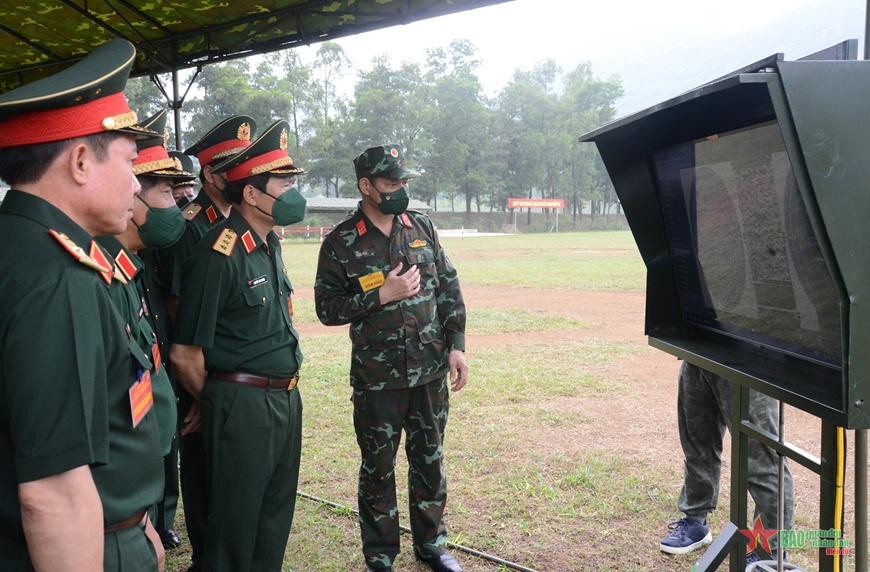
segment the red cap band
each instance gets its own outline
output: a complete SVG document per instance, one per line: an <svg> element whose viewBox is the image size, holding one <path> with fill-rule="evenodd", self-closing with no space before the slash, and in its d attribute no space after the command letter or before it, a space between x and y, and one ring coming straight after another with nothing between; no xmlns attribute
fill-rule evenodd
<svg viewBox="0 0 870 572"><path fill-rule="evenodd" d="M221 142L206 149L196 155L201 166L207 165L213 161L218 154L223 154L219 158L225 158L240 151L250 145L250 141L235 139ZM233 151L229 153L223 153L228 151Z"/></svg>
<svg viewBox="0 0 870 572"><path fill-rule="evenodd" d="M161 145L155 145L153 146L139 150L137 158L133 162L134 166L152 162L162 159L168 159L170 158L165 148Z"/></svg>
<svg viewBox="0 0 870 572"><path fill-rule="evenodd" d="M258 173L253 173L258 167L268 165L275 162L282 163L261 172L267 172L270 170L279 168L282 166L292 165L292 161L286 151L280 149L276 149L267 153L255 157L227 170L227 175L228 181L234 181L243 179ZM281 160L286 158L286 162Z"/></svg>
<svg viewBox="0 0 870 572"><path fill-rule="evenodd" d="M130 109L123 92L119 92L79 105L58 109L32 112L14 117L0 124L0 148L19 146L58 141L109 131L103 125L104 119L130 113Z"/></svg>

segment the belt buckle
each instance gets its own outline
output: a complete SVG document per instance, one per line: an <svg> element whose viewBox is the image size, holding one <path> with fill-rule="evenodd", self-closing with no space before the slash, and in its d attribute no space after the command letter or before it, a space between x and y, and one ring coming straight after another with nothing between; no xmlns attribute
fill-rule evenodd
<svg viewBox="0 0 870 572"><path fill-rule="evenodd" d="M296 373L290 379L287 386L287 391L291 391L296 388L297 385L299 380L299 375L300 374Z"/></svg>

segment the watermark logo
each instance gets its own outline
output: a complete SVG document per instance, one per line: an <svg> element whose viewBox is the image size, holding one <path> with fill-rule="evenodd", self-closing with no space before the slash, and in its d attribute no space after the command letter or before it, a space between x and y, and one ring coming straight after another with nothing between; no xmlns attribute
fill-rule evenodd
<svg viewBox="0 0 870 572"><path fill-rule="evenodd" d="M746 553L748 554L754 550L758 545L770 554L772 551L768 540L780 532L777 530L764 530L760 516L758 516L752 529L748 530L740 530L738 531L749 539Z"/></svg>
<svg viewBox="0 0 870 572"><path fill-rule="evenodd" d="M814 549L825 549L825 554L830 556L851 555L851 545L849 541L842 537L842 532L840 529L816 530L800 530L792 529L780 531L780 541L783 547L789 549L800 549L809 546Z"/></svg>
<svg viewBox="0 0 870 572"><path fill-rule="evenodd" d="M773 552L770 545L770 539L776 539L778 534L779 543L785 550L797 550L809 547L813 549L825 549L825 554L829 556L845 556L851 554L851 543L843 537L841 529L815 530L767 530L763 527L760 516L758 516L752 529L746 530L739 530L739 532L748 538L747 554L760 547L769 553Z"/></svg>

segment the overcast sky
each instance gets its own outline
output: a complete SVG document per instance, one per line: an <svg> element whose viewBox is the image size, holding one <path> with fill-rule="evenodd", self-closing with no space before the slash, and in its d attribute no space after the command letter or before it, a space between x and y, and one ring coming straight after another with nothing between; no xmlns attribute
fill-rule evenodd
<svg viewBox="0 0 870 572"><path fill-rule="evenodd" d="M626 96L619 104L620 114L646 107L771 54L784 51L787 59L794 59L852 37L860 40L858 53L862 53L866 0L734 0L715 2L711 0L513 0L505 3L337 40L358 69L367 65L376 55L387 54L393 62L423 61L426 48L448 45L452 39L469 38L478 49L482 64L478 72L487 95L492 96L509 81L516 68L529 69L544 58L552 58L565 71L570 71L582 61L591 61L596 75L603 78L618 73L623 80ZM679 73L682 58L702 57L704 69ZM316 46L299 48L305 61L312 61ZM664 84L653 90L646 89L653 83ZM352 86L353 75L346 84Z"/></svg>

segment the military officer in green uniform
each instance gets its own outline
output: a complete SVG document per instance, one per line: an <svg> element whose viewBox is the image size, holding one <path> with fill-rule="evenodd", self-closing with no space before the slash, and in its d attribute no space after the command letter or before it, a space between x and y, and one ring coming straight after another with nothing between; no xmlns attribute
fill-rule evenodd
<svg viewBox="0 0 870 572"><path fill-rule="evenodd" d="M350 324L352 347L350 381L353 388L354 425L361 454L358 495L363 552L368 570L390 570L399 551L399 525L394 472L398 445L404 428L409 466L409 512L415 555L436 572L462 572L457 560L445 552L446 529L442 518L447 496L442 448L448 413L449 382L455 392L466 384L468 369L464 357L465 308L456 272L441 246L431 221L422 213L408 210L407 180L421 175L407 168L396 145L371 147L353 160L362 200L357 212L329 232L321 247L315 285L315 301L318 318L326 325Z"/></svg>
<svg viewBox="0 0 870 572"><path fill-rule="evenodd" d="M179 381L201 404L203 431L209 470L209 511L204 554L204 570L219 572L280 571L293 517L300 459L302 405L297 386L302 357L292 319L292 287L281 256L281 244L272 227L298 222L304 217L305 201L295 187L295 175L302 173L287 154L288 123L282 120L275 123L245 150L214 167L213 173L225 173L227 184L224 195L234 204L227 220L206 235L185 264L171 356Z"/></svg>
<svg viewBox="0 0 870 572"><path fill-rule="evenodd" d="M176 205L180 208L184 208L195 198L197 194L195 190L193 180L181 180L173 183L172 190L173 197L176 201ZM193 162L190 156L180 151L169 151L169 156L174 159L178 159L183 170L187 172L193 172L194 168Z"/></svg>
<svg viewBox="0 0 870 572"><path fill-rule="evenodd" d="M165 324L165 307L160 296L155 296L146 285L148 270L143 259L138 255L148 249L166 248L178 240L184 231L185 221L172 196L172 184L177 181L190 181L195 177L190 173L182 170L180 162L169 157L165 147L165 138L137 141L138 155L133 165L133 170L142 189L134 202L133 217L124 232L116 236L101 237L98 241L114 260L118 278L111 286L112 296L118 310L127 323L132 337L152 362L151 377L154 402L161 438L165 480L164 495L153 509L152 520L164 548L173 546L166 536L166 529L172 529L177 498L177 450L174 446L177 427L176 397L167 362L169 356L163 339L158 337L156 326L159 322L162 330L161 337L167 335ZM141 126L159 133L166 133L166 110L161 110L152 117L141 122ZM170 514L167 527L167 503ZM166 493L167 487L169 491L168 504Z"/></svg>
<svg viewBox="0 0 870 572"><path fill-rule="evenodd" d="M167 308L172 322L182 289L182 270L187 260L205 234L223 222L230 212L230 203L221 195L227 183L225 174L213 172L215 166L248 147L256 130L256 122L246 115L236 115L223 120L198 141L185 150L184 154L196 156L201 167L199 176L202 186L197 196L181 210L187 222L184 233L175 245L162 251L160 256ZM180 425L180 482L185 521L192 552L191 572L201 571L206 528L209 512L205 452L201 430L195 430L200 424L199 403L183 388L178 389L178 411Z"/></svg>
<svg viewBox="0 0 870 572"><path fill-rule="evenodd" d="M0 570L117 570L154 572L162 548L148 540L146 510L160 499L163 480L159 434L150 381L151 359L138 347L112 302L110 287L116 274L111 260L92 238L124 231L139 187L131 168L137 153L135 136L157 135L139 128L122 92L136 54L131 43L116 39L103 45L79 63L55 75L0 95L0 177L12 187L0 208L0 325L2 329L0 383L3 405L0 409Z"/></svg>

